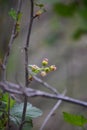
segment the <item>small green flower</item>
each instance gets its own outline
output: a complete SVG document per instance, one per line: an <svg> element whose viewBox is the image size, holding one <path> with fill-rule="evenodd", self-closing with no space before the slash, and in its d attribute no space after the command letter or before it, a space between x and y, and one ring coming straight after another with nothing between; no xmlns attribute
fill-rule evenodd
<svg viewBox="0 0 87 130"><path fill-rule="evenodd" d="M50 68L48 67L44 68L44 69L46 73L50 72Z"/></svg>
<svg viewBox="0 0 87 130"><path fill-rule="evenodd" d="M42 77L46 76L46 72L45 71L41 71L41 73L40 73Z"/></svg>
<svg viewBox="0 0 87 130"><path fill-rule="evenodd" d="M46 58L44 58L42 62L43 67L44 66L48 65L48 59Z"/></svg>
<svg viewBox="0 0 87 130"><path fill-rule="evenodd" d="M50 68L51 71L55 71L57 69L55 65L51 65Z"/></svg>

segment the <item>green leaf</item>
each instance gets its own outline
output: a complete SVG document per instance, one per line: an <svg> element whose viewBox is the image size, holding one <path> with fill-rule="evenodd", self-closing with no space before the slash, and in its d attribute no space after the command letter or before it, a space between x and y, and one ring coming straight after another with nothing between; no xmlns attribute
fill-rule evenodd
<svg viewBox="0 0 87 130"><path fill-rule="evenodd" d="M17 124L17 128L20 124L21 122L21 117L17 116L15 116L11 115L10 118L11 122L13 122L16 126ZM23 129L25 130L29 129L27 130L31 130L31 129L33 126L32 119L28 119L27 121L26 119Z"/></svg>
<svg viewBox="0 0 87 130"><path fill-rule="evenodd" d="M17 20L17 15L16 11L12 8L9 12L9 14L8 12L9 16L10 16L14 19L12 20Z"/></svg>
<svg viewBox="0 0 87 130"><path fill-rule="evenodd" d="M7 103L8 102L8 98L9 94L8 93L4 93L2 96L2 101L3 101Z"/></svg>
<svg viewBox="0 0 87 130"><path fill-rule="evenodd" d="M25 124L23 129L26 130L24 129L29 130L31 130L33 126L32 123L32 118L35 118L42 115L42 111L41 110L37 108L32 106L32 104L28 103L27 103L27 107L25 121L26 119L26 124ZM13 108L11 109L10 114L10 120L15 124L18 126L20 124L22 116L24 103L19 103L21 104L15 104Z"/></svg>
<svg viewBox="0 0 87 130"><path fill-rule="evenodd" d="M35 3L35 5L41 8L44 7L44 4L41 4Z"/></svg>
<svg viewBox="0 0 87 130"><path fill-rule="evenodd" d="M40 0L41 3L46 3L44 4L48 3L51 4L62 1L60 0Z"/></svg>
<svg viewBox="0 0 87 130"><path fill-rule="evenodd" d="M66 112L63 112L63 116L65 121L75 126L78 126L83 127L83 125L87 123L87 120L84 116L80 115L71 114Z"/></svg>
<svg viewBox="0 0 87 130"><path fill-rule="evenodd" d="M42 115L42 111L41 110L37 108L32 106L32 104L28 103L27 104L26 117L33 118L35 118ZM19 103L21 104L15 104L13 108L11 110L11 115L15 115L21 117L22 115L24 103Z"/></svg>
<svg viewBox="0 0 87 130"><path fill-rule="evenodd" d="M14 107L13 106L10 112L11 117L10 118L14 123L19 124L21 120L22 116L24 103L19 103L21 104L15 104ZM32 104L28 103L27 104L26 116L25 120L28 121L29 121L33 118L34 118L38 117L42 115L42 111L41 110L37 108L32 106Z"/></svg>
<svg viewBox="0 0 87 130"><path fill-rule="evenodd" d="M33 124L32 121L30 121L26 122L23 126L23 130L31 130L33 128Z"/></svg>
<svg viewBox="0 0 87 130"><path fill-rule="evenodd" d="M69 17L73 16L77 8L77 5L75 3L65 4L60 2L55 4L54 4L53 8L56 14L57 14L64 17Z"/></svg>
<svg viewBox="0 0 87 130"><path fill-rule="evenodd" d="M13 116L15 115L10 115L10 119L12 123L13 122L15 125L19 126L20 122L21 122L21 118L19 117Z"/></svg>
<svg viewBox="0 0 87 130"><path fill-rule="evenodd" d="M7 105L7 103L3 101L0 103L0 111L5 109Z"/></svg>
<svg viewBox="0 0 87 130"><path fill-rule="evenodd" d="M32 105L29 107L27 107L26 115L32 118L36 118L42 115L42 111L39 109L35 107L33 107Z"/></svg>
<svg viewBox="0 0 87 130"><path fill-rule="evenodd" d="M12 108L16 102L15 100L10 97L10 108Z"/></svg>
<svg viewBox="0 0 87 130"><path fill-rule="evenodd" d="M2 99L2 100L5 105L6 103L6 111L8 108L8 101L9 95L10 94L7 93L3 94ZM10 108L12 108L15 103L15 100L10 97Z"/></svg>

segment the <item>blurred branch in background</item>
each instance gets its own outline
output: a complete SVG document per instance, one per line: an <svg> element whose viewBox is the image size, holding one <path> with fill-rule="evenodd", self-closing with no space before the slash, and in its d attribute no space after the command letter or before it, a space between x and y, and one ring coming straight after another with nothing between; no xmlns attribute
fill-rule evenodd
<svg viewBox="0 0 87 130"><path fill-rule="evenodd" d="M14 8L16 8L17 2L14 0L10 1L12 0L0 0L0 31L1 29L0 34L0 58L2 62L4 57L4 56L6 52L8 49L8 45L11 34L12 29L13 25L13 20L12 22L8 14L9 10L13 7ZM1 78L1 67L0 69L0 80Z"/></svg>
<svg viewBox="0 0 87 130"><path fill-rule="evenodd" d="M13 43L15 38L16 38L17 33L17 29L18 17L19 13L20 15L21 6L22 2L21 4L21 0L18 1L18 6L16 14L16 19L15 19L13 27L11 36L9 41L8 48L5 54L2 67L2 76L1 76L3 81L7 80L6 79L6 69L8 61L8 60L12 46Z"/></svg>
<svg viewBox="0 0 87 130"><path fill-rule="evenodd" d="M82 106L87 107L87 102L78 100L73 98L71 98L67 96L63 96L62 94L57 94L59 95L52 94L42 91L29 88L25 88L24 86L17 85L19 84L9 83L10 82L6 83L0 82L0 88L5 91L13 94L13 93L21 95L24 95L29 97L33 97L40 96L48 98L61 100L64 101L75 104ZM16 91L13 90L17 89L16 90ZM11 88L13 89L10 89Z"/></svg>
<svg viewBox="0 0 87 130"><path fill-rule="evenodd" d="M51 117L56 109L58 109L58 108L62 102L62 100L61 100L57 101L57 102L54 106L50 111L46 117L40 129L41 130L43 130L46 125L48 121ZM64 96L66 94L66 90L65 90L62 95Z"/></svg>

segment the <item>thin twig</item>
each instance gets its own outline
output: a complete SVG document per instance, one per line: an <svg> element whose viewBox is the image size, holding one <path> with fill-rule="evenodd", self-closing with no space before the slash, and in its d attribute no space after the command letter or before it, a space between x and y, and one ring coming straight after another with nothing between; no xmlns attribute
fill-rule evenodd
<svg viewBox="0 0 87 130"><path fill-rule="evenodd" d="M9 42L7 51L4 57L2 68L2 80L5 81L6 79L6 69L8 60L12 46L13 42L15 38L16 32L16 26L18 19L17 19L14 21L14 23L11 35L10 40ZM17 18L18 18L18 14L20 13L22 2L22 0L20 0L18 1L17 14Z"/></svg>
<svg viewBox="0 0 87 130"><path fill-rule="evenodd" d="M59 107L62 102L62 100L61 100L57 101L57 102L54 106L46 117L46 118L43 123L40 129L41 130L43 130L51 116L52 116L55 110ZM65 90L62 95L64 96L66 94L66 90Z"/></svg>
<svg viewBox="0 0 87 130"><path fill-rule="evenodd" d="M33 76L34 80L41 84L45 87L47 88L56 94L58 94L60 93L56 90L58 89L56 89L50 85L46 82L45 82L36 76Z"/></svg>
<svg viewBox="0 0 87 130"><path fill-rule="evenodd" d="M25 87L28 87L29 83L29 78L28 65L28 52L30 40L31 31L33 22L33 18L34 8L34 4L33 0L30 0L30 8L31 6L30 14L30 18L28 31L27 38L25 46ZM28 99L26 95L25 94L24 101L24 105L23 110L21 124L22 124L22 122L24 122L26 114L27 105L27 101ZM19 126L19 130L22 130L23 126L23 125L21 125Z"/></svg>
<svg viewBox="0 0 87 130"><path fill-rule="evenodd" d="M61 95L56 95L48 93L41 91L37 90L36 92L32 93L31 92L30 96L28 92L28 96L30 97L34 97L38 96L47 97L45 98L49 97L48 98L61 100L67 102L75 104L82 106L87 107L87 102L75 99L67 96L63 96L60 94ZM28 90L27 89L27 91L28 91Z"/></svg>
<svg viewBox="0 0 87 130"><path fill-rule="evenodd" d="M46 124L54 112L60 105L62 101L63 100L61 100L57 101L57 102L51 110L44 121L40 129L41 130L43 130ZM45 87L53 92L58 95L59 93L57 90L46 82L45 82L36 76L33 76L33 79L44 86ZM65 90L62 95L64 96L66 92Z"/></svg>
<svg viewBox="0 0 87 130"><path fill-rule="evenodd" d="M25 86L28 87L29 81L29 77L28 64L28 52L30 40L31 33L33 21L34 5L34 4L33 0L30 0L30 5L31 3L30 8L31 6L30 19L28 31L27 38L25 46Z"/></svg>
<svg viewBox="0 0 87 130"><path fill-rule="evenodd" d="M17 95L23 94L22 91L23 88L20 86L16 84L9 82L0 82L1 87L0 85L0 87L4 89L3 90L8 92L12 94L19 94ZM21 90L21 91L20 92L20 90Z"/></svg>

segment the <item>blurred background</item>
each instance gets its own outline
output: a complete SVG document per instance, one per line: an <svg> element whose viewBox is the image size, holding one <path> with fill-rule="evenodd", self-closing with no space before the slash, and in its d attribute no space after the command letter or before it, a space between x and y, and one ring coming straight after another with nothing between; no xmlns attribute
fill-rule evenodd
<svg viewBox="0 0 87 130"><path fill-rule="evenodd" d="M40 17L35 19L33 25L29 49L29 64L35 64L41 67L41 62L44 57L49 58L49 65L55 64L57 66L57 70L54 72L52 72L43 78L38 76L48 83L57 89L61 94L67 88L67 96L69 96L81 100L87 101L87 64L87 0L35 0L36 3L44 4L44 8L47 10ZM7 67L7 80L14 82L20 82L24 84L25 80L24 75L24 46L26 42L28 27L29 20L30 6L29 0L25 0L27 1L23 1L22 12L21 27L19 35L15 40L12 48L11 53ZM13 0L0 0L0 59L3 60L4 55L7 49L7 45L8 45L11 33L13 22L12 18L8 14L11 8L16 9L17 5L17 1ZM60 106L55 112L48 122L44 129L45 130L80 130L80 128L75 127L69 124L64 121L62 112L67 112L84 115L87 117L87 112L86 108L64 102ZM34 125L33 130L39 130L39 129L48 113L57 101L40 97L36 97L28 101L42 110L43 110L43 115L37 119L33 119ZM45 89L45 87L34 81L30 85L31 88L39 89L50 92ZM35 6L35 12L39 10L39 7Z"/></svg>

